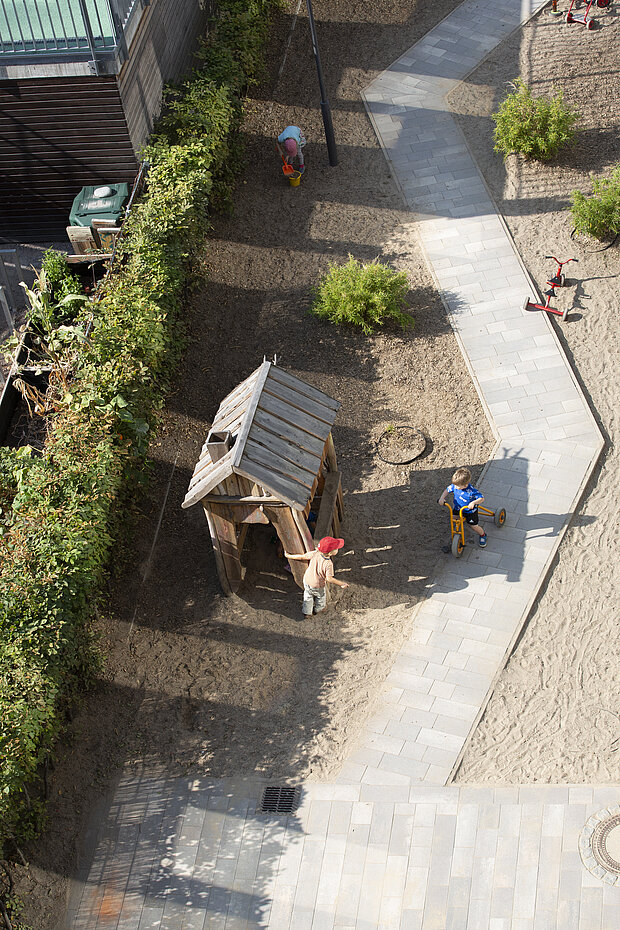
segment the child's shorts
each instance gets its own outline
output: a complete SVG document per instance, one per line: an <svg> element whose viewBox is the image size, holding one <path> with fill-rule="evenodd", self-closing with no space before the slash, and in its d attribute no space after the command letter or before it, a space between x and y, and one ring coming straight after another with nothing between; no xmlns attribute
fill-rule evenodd
<svg viewBox="0 0 620 930"><path fill-rule="evenodd" d="M478 517L478 510L477 508L473 510L464 510L463 515L465 520L468 525L478 525L479 522ZM456 518L460 517L459 516L459 509L453 509L453 513Z"/></svg>

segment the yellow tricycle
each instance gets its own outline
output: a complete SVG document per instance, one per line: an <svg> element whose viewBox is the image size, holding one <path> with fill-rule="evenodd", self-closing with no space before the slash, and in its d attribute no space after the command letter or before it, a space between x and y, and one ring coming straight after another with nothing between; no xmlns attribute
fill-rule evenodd
<svg viewBox="0 0 620 930"><path fill-rule="evenodd" d="M446 501L443 504L448 508L450 516L450 524L452 540L451 543L451 552L455 558L461 557L465 547L465 524L464 511L468 509L467 507L461 507L457 517L454 513L451 504ZM495 526L500 527L505 523L506 517L506 512L504 507L496 512L478 504L478 511L479 513L493 518Z"/></svg>

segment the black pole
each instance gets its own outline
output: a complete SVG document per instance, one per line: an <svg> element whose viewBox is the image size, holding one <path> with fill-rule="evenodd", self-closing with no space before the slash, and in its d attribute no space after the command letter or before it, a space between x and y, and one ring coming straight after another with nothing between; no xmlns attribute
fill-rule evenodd
<svg viewBox="0 0 620 930"><path fill-rule="evenodd" d="M323 119L330 166L338 166L338 160L333 128L330 105L326 97L317 40L311 0L306 0L307 9L311 34L314 55L316 63L321 99L320 105Z"/></svg>

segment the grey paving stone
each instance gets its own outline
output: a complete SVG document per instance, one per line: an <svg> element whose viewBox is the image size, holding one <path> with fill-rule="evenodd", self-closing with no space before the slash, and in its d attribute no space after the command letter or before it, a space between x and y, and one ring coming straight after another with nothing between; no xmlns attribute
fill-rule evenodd
<svg viewBox="0 0 620 930"><path fill-rule="evenodd" d="M400 930L422 930L423 914L423 910L404 909L401 915Z"/></svg>
<svg viewBox="0 0 620 930"><path fill-rule="evenodd" d="M410 786L408 779L405 778L397 784L363 784L360 789L360 799L366 801L384 800L388 799L397 802L403 802L409 799Z"/></svg>

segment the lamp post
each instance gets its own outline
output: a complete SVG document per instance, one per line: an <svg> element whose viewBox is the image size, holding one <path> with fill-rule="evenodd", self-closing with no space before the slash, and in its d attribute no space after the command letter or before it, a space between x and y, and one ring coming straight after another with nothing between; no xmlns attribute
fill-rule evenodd
<svg viewBox="0 0 620 930"><path fill-rule="evenodd" d="M314 55L317 69L318 79L321 96L321 101L320 105L323 119L330 166L338 166L338 160L333 128L330 105L326 97L317 40L311 0L306 0L307 9L311 34Z"/></svg>

